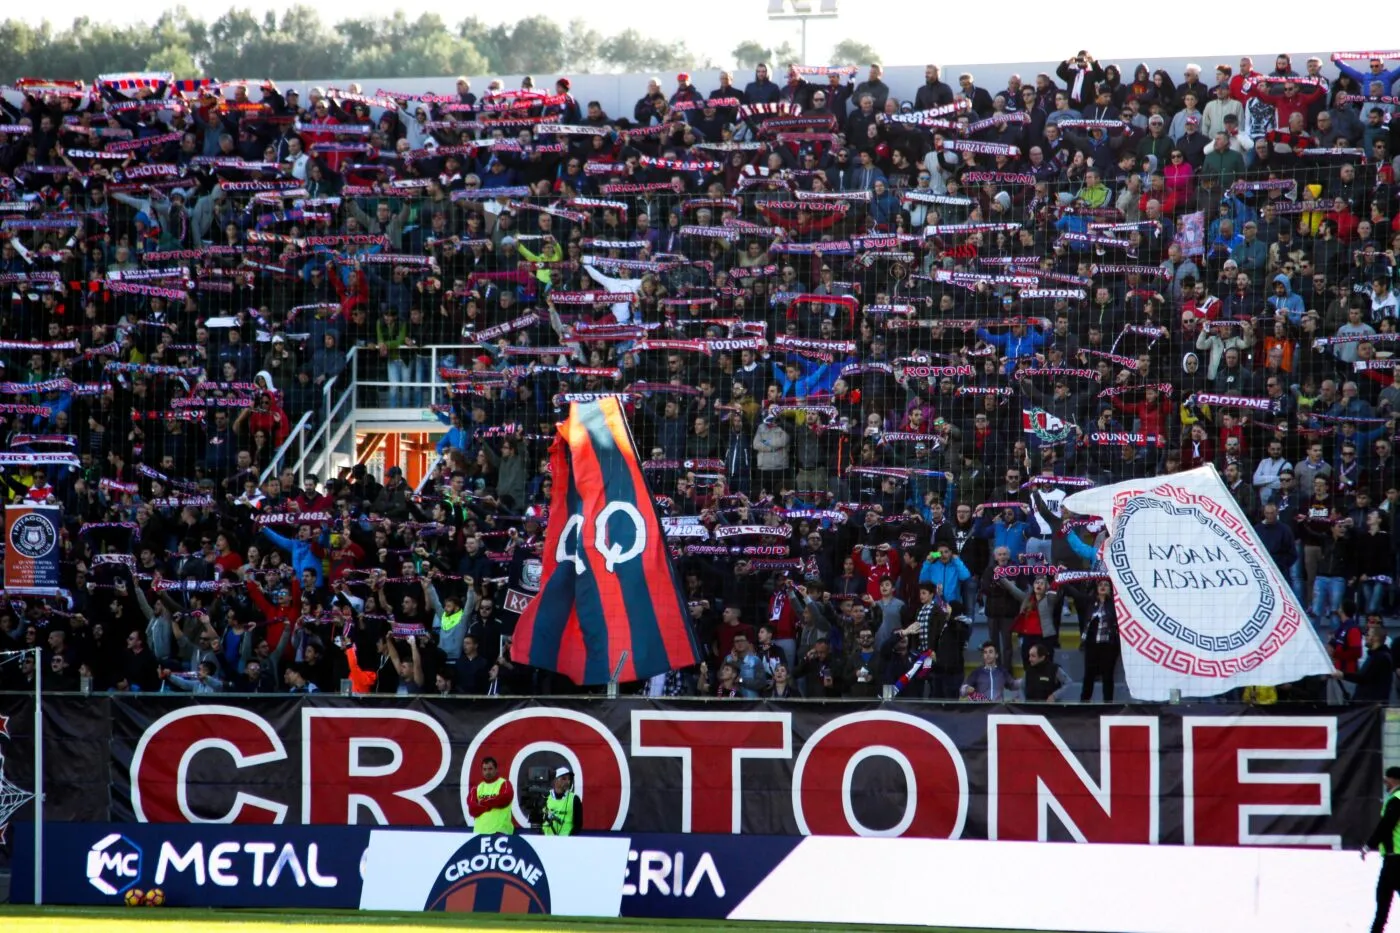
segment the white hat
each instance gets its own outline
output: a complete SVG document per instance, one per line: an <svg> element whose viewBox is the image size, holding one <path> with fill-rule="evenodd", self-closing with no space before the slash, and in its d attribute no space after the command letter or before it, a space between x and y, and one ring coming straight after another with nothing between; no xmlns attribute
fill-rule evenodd
<svg viewBox="0 0 1400 933"><path fill-rule="evenodd" d="M573 772L568 766L561 766L556 769L554 777L557 778L568 776L572 776Z"/></svg>

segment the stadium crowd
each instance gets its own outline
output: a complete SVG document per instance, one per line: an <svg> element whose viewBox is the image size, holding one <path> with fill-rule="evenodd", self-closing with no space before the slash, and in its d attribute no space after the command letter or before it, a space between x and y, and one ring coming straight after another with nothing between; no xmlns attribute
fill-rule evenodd
<svg viewBox="0 0 1400 933"><path fill-rule="evenodd" d="M509 637L520 607L536 590L551 488L547 445L570 400L623 391L706 662L636 686L652 696L1006 698L1111 699L1120 647L1110 584L1094 571L1096 523L1060 507L1075 488L1214 464L1326 638L1357 699L1388 699L1391 675L1380 623L1396 610L1397 297L1394 290L1399 51L1188 67L1183 74L1101 63L1082 50L1049 71L996 90L930 65L920 88L889 88L880 69L785 66L698 89L686 74L650 81L631 114L608 114L557 85L418 95L127 74L84 82L26 78L0 89L0 247L3 480L10 499L62 504L65 598L10 597L0 612L0 648L46 645L44 668L0 666L0 687L136 691L334 692L521 694L576 692L558 677L510 661ZM447 427L431 478L412 489L398 467L299 480L273 453L343 374L353 346L361 379L393 383L379 402L432 408ZM1078 643L1086 676L1072 685L1054 654ZM983 666L965 670L964 647L984 623ZM427 346L455 347L431 373Z"/></svg>

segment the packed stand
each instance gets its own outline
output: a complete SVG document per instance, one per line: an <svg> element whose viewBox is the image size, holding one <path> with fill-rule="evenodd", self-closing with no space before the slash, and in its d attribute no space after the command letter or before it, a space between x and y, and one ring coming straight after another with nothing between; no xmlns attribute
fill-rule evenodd
<svg viewBox="0 0 1400 933"><path fill-rule="evenodd" d="M9 497L62 504L67 599L11 599L0 616L0 649L44 644L43 687L64 690L495 694L578 692L560 678L510 661L509 636L521 605L536 591L551 488L546 449L571 400L623 392L706 662L632 687L653 696L1112 699L1120 649L1111 586L1095 568L1096 523L1060 507L1075 488L1214 464L1334 650L1339 675L1364 700L1390 696L1384 620L1395 612L1396 408L1395 184L1397 53L1253 64L1128 71L1078 52L1052 70L995 90L928 65L923 86L891 90L880 69L791 67L703 91L681 73L670 90L654 79L628 115L574 100L568 83L439 95L312 89L143 75L107 76L95 83L25 80L2 90L0 280L6 291L3 476ZM360 379L394 384L384 404L432 407L446 427L433 477L416 492L397 469L318 478L286 470L257 482L290 429L343 378L352 346ZM29 662L0 666L0 687L33 688ZM1076 647L1084 654L1081 684L1053 659ZM1324 696L1326 683L1280 687L1291 698ZM431 373L427 346L451 347Z"/></svg>

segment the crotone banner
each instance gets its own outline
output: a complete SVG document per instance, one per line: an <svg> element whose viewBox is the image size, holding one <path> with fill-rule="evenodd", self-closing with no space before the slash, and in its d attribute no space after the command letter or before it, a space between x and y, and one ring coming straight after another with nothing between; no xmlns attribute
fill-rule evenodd
<svg viewBox="0 0 1400 933"><path fill-rule="evenodd" d="M589 830L773 834L871 835L1213 845L1358 846L1375 820L1381 769L1379 708L1195 706L1066 707L974 704L663 703L640 700L535 702L416 699L367 703L345 698L199 698L155 696L122 698L45 697L47 820L468 826L464 792L483 755L494 756L517 789L517 811L532 777L567 762L575 771ZM0 721L10 713L4 770L13 787L32 788L29 700L0 697Z"/></svg>
<svg viewBox="0 0 1400 933"><path fill-rule="evenodd" d="M629 428L617 398L606 397L596 401L574 402L551 447L551 474L555 480L543 560L541 592L523 612L513 633L512 656L523 663L562 674L579 685L607 684L616 670L621 683L639 680L698 663L700 657L652 497L646 485Z"/></svg>

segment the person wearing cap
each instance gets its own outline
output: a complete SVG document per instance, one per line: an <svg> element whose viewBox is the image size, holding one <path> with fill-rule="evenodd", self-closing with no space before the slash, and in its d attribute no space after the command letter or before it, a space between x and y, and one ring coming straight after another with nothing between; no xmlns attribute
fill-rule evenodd
<svg viewBox="0 0 1400 933"><path fill-rule="evenodd" d="M540 827L541 832L548 836L568 836L577 835L583 828L583 803L574 790L574 774L569 766L559 766L555 772L550 793L544 803L543 817Z"/></svg>
<svg viewBox="0 0 1400 933"><path fill-rule="evenodd" d="M698 105L703 102L703 94L692 84L690 75L684 71L676 75L677 88L668 101L673 106L681 103ZM694 115L690 112L684 114L688 117Z"/></svg>
<svg viewBox="0 0 1400 933"><path fill-rule="evenodd" d="M378 494L374 499L371 508L373 512L386 518L397 521L407 521L412 513L408 497L411 491L406 481L401 467L395 465L389 467L385 474L385 481Z"/></svg>
<svg viewBox="0 0 1400 933"><path fill-rule="evenodd" d="M1238 123L1243 117L1243 107L1241 103L1230 96L1230 89L1228 83L1222 83L1215 86L1212 91L1212 98L1206 102L1202 110L1201 131L1209 137L1213 137L1215 133L1225 129L1225 115L1232 114Z"/></svg>
<svg viewBox="0 0 1400 933"><path fill-rule="evenodd" d="M1148 120L1148 134L1137 143L1136 156L1141 160L1151 157L1156 158L1156 164L1160 166L1166 164L1168 154L1173 143L1172 138L1166 133L1166 120L1159 114L1153 114Z"/></svg>
<svg viewBox="0 0 1400 933"><path fill-rule="evenodd" d="M1203 165L1205 154L1211 143L1211 139L1200 131L1201 119L1199 113L1192 113L1185 118L1183 132L1176 139L1177 148L1184 154L1186 163L1191 166L1193 172L1199 172Z"/></svg>

